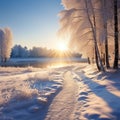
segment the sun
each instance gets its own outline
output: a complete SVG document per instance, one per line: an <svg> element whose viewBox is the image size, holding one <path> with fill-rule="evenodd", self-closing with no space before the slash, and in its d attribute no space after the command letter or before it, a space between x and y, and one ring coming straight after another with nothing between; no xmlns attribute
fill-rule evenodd
<svg viewBox="0 0 120 120"><path fill-rule="evenodd" d="M58 50L64 52L62 51L67 51L68 49L67 45L63 42L59 42L57 46L57 48Z"/></svg>

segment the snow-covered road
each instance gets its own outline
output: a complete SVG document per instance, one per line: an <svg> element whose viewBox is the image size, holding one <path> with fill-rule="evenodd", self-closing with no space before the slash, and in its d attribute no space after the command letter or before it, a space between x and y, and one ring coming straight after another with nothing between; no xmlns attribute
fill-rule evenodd
<svg viewBox="0 0 120 120"><path fill-rule="evenodd" d="M78 87L76 83L73 79L72 73L69 71L68 71L64 73L64 79L63 88L59 94L55 97L50 106L45 120L70 120L70 119L72 120L72 114L74 110L74 106L76 101L76 97L75 97L77 93L76 92L78 91Z"/></svg>

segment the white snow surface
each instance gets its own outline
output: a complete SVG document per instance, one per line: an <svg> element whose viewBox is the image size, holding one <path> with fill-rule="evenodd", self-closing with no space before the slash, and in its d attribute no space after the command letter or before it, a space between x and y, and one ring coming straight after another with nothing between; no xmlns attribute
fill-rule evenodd
<svg viewBox="0 0 120 120"><path fill-rule="evenodd" d="M120 120L120 70L116 71L112 69L103 73L98 72L93 65L83 64L85 63L77 64L72 64L65 66L57 67L39 68L25 67L27 68L11 67L0 67L0 120Z"/></svg>

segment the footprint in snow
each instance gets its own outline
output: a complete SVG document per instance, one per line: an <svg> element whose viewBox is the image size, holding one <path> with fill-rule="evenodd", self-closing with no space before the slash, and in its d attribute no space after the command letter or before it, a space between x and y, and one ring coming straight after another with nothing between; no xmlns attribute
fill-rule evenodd
<svg viewBox="0 0 120 120"><path fill-rule="evenodd" d="M87 101L88 97L87 98L88 92L81 92L79 95L78 101Z"/></svg>
<svg viewBox="0 0 120 120"><path fill-rule="evenodd" d="M88 96L87 98L87 96L83 96L83 95L79 97L78 100L79 101L83 100L81 101L87 101Z"/></svg>

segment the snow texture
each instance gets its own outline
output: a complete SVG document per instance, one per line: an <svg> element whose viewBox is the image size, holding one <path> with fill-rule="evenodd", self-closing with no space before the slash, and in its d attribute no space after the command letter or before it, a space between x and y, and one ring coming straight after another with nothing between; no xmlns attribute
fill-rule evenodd
<svg viewBox="0 0 120 120"><path fill-rule="evenodd" d="M42 69L40 68L35 68L29 67L25 68L13 67L1 67L0 70L0 120L34 120L32 119L39 120L120 120L120 79L119 74L120 76L120 70L117 71L113 70L106 71L105 73L101 73L96 70L94 66L91 66L83 63L81 64L75 64L67 66L59 67L51 67Z"/></svg>

